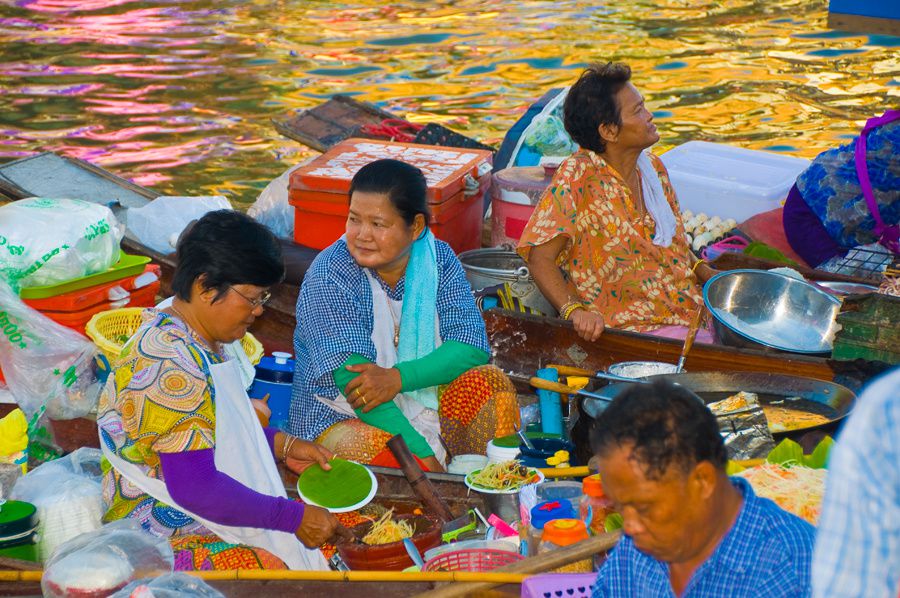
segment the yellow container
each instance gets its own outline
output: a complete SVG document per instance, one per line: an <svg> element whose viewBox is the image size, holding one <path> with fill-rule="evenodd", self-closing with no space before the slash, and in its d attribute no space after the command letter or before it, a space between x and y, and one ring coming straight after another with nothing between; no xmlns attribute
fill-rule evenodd
<svg viewBox="0 0 900 598"><path fill-rule="evenodd" d="M141 315L145 308L121 308L106 311L95 314L87 324L85 332L113 365L118 358L125 343L137 330L143 320ZM257 364L264 354L263 346L249 331L241 340L241 345L253 365Z"/></svg>

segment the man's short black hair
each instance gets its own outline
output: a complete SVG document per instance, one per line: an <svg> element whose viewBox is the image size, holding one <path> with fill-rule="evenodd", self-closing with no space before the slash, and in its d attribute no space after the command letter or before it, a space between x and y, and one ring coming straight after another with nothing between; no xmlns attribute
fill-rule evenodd
<svg viewBox="0 0 900 598"><path fill-rule="evenodd" d="M216 300L233 285L246 284L262 287L269 287L281 281L285 273L280 243L268 228L242 213L231 210L210 211L188 228L178 241L176 250L177 264L172 282L173 292L182 300L189 301L193 282L201 276L204 288L217 290Z"/></svg>
<svg viewBox="0 0 900 598"><path fill-rule="evenodd" d="M715 416L695 394L685 388L664 380L646 384L635 383L620 393L596 420L591 445L598 456L616 448L630 446L647 479L659 479L672 466L680 467L685 472L701 462L707 461L724 471L727 460L724 444Z"/></svg>
<svg viewBox="0 0 900 598"><path fill-rule="evenodd" d="M621 125L621 109L616 99L616 94L627 84L631 77L631 69L626 64L609 62L605 64L596 64L587 68L569 90L564 103L564 127L573 140L581 147L599 153L605 152L606 145L598 130L600 125Z"/></svg>

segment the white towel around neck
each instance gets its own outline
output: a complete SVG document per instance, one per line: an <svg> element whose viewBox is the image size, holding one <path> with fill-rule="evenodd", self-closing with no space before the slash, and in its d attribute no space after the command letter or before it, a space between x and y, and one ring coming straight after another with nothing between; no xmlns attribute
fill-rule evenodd
<svg viewBox="0 0 900 598"><path fill-rule="evenodd" d="M654 245L665 247L670 246L676 230L676 219L667 200L658 175L650 159L648 150L640 153L636 166L641 170L642 190L645 205L656 225L656 230L653 240Z"/></svg>

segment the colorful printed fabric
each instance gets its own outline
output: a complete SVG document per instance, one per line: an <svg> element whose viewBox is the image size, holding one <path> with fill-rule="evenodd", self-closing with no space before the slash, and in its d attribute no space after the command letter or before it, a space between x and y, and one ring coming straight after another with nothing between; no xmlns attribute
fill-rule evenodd
<svg viewBox="0 0 900 598"><path fill-rule="evenodd" d="M180 321L161 311L147 309L139 332L123 347L114 374L109 379L100 399L98 420L101 442L121 458L142 468L149 477L163 479L159 454L211 448L215 447L215 390L203 354L213 363L222 363L223 357L213 352ZM124 478L104 460L103 494L108 510L104 517L105 522L128 517L138 520L144 528L162 537L191 534L209 534L207 528L180 510L154 499Z"/></svg>
<svg viewBox="0 0 900 598"><path fill-rule="evenodd" d="M354 352L371 361L376 362L375 348L371 338L374 322L371 286L364 270L352 258L344 240L339 240L318 254L306 275L297 302L297 326L294 338L296 360L288 432L302 438L315 439L328 427L347 418L316 399L316 395L329 399L337 398L338 391L331 374ZM434 240L438 272L437 310L440 336L443 341L452 340L470 345L486 352L490 351L484 324L461 265L450 247L444 241ZM392 300L400 300L404 297L405 277L392 289L376 276L378 281Z"/></svg>
<svg viewBox="0 0 900 598"><path fill-rule="evenodd" d="M676 232L669 248L654 245L655 224L649 212L642 216L637 209L628 187L620 175L596 153L582 148L563 162L537 206L520 241L518 250L526 259L532 247L542 245L561 235L567 237L567 242L557 261L576 287L580 297L603 316L607 326L641 332L650 331L665 325L689 325L692 315L701 303L700 289L691 268L691 259L675 194L664 166L656 156L650 156L676 220Z"/></svg>
<svg viewBox="0 0 900 598"><path fill-rule="evenodd" d="M489 365L471 369L449 384L439 389L439 413L441 433L452 455L476 453L485 455L487 443L495 437L508 435L514 432L513 424L519 424L519 414L516 391L508 377L498 368ZM349 419L332 425L315 440L342 458L367 464L396 467L396 462L386 444L393 435L356 419Z"/></svg>
<svg viewBox="0 0 900 598"><path fill-rule="evenodd" d="M807 169L798 177L796 185L803 200L823 225L828 234L841 248L848 249L877 242L874 232L875 222L862 193L854 159L856 139L848 144L828 150L818 155ZM866 142L867 168L875 199L883 221L888 225L900 223L900 121L895 121L871 130L868 134Z"/></svg>
<svg viewBox="0 0 900 598"><path fill-rule="evenodd" d="M174 537L169 540L174 553L174 571L229 570L283 570L287 568L282 560L264 549L242 545L231 544L223 541L215 535L193 535Z"/></svg>

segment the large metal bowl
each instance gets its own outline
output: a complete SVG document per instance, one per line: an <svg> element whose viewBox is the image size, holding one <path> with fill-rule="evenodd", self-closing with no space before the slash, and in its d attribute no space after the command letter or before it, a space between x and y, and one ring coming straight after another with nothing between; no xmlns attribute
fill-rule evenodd
<svg viewBox="0 0 900 598"><path fill-rule="evenodd" d="M707 282L703 290L704 303L714 317L713 323L715 332L721 343L733 346L751 348L770 348L797 353L812 354L825 354L831 351L835 320L840 308L840 300L806 282L778 273L761 270L733 270L718 274Z"/></svg>

